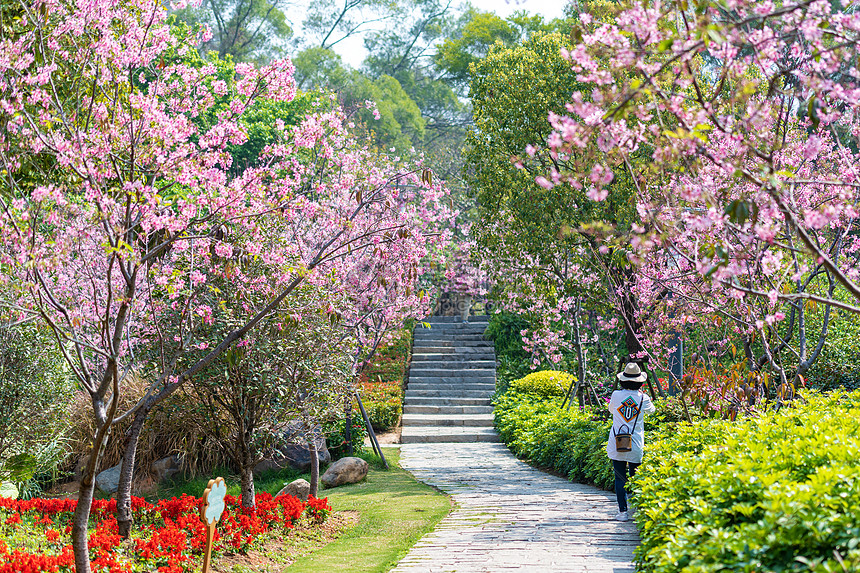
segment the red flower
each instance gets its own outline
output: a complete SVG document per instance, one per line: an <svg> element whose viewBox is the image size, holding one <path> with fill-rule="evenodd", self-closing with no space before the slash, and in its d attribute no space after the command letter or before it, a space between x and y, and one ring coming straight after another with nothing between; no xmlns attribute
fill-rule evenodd
<svg viewBox="0 0 860 573"><path fill-rule="evenodd" d="M200 520L198 512L199 498L184 495L152 505L140 498L132 497L132 507L137 521L142 524L139 537L134 538L131 556L117 550L121 542L115 516L116 500L98 500L93 502L92 514L95 527L88 539L93 568L102 572L127 573L134 568L169 573L192 573L194 557L202 554L207 528ZM227 508L216 530L214 538L216 551L230 548L244 552L258 541L259 537L275 528L288 529L306 511L316 519L324 519L331 509L326 500L311 498L307 505L292 496L273 497L266 493L259 493L255 509L243 508L234 496L226 496ZM0 498L0 512L8 513L5 524L19 524L26 518L39 525L55 525L44 530L47 542L56 543L61 539L61 531L68 536L71 531L71 518L77 504L74 500L36 499L23 501ZM74 558L71 545L64 546L59 555L16 551L10 554L6 542L0 541L0 573L39 573L73 569Z"/></svg>

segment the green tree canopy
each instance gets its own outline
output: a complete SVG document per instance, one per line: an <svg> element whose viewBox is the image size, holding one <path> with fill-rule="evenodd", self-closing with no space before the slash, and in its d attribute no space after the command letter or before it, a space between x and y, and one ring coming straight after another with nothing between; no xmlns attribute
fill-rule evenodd
<svg viewBox="0 0 860 573"><path fill-rule="evenodd" d="M552 131L548 118L550 113L563 113L572 93L582 89L568 61L561 56L561 49L570 47L569 40L560 33L535 32L530 38L514 47L495 42L486 57L470 65L471 91L475 128L469 133L464 153L468 170L467 180L477 201L480 215L475 230L476 237L490 259L513 261L538 261L532 272L546 296L584 295L593 307L605 312L608 303L621 313L633 313L613 301L611 285L624 283L628 263L621 253L600 253L596 237L612 230L627 230L635 219L631 180L621 175L612 182L608 199L602 202L591 201L586 195L587 189L565 184L546 189L536 183L536 177L546 174L553 163L577 160L552 157L545 150L529 156L527 147L544 143ZM584 284L567 270L575 264L581 275L602 276L603 280Z"/></svg>

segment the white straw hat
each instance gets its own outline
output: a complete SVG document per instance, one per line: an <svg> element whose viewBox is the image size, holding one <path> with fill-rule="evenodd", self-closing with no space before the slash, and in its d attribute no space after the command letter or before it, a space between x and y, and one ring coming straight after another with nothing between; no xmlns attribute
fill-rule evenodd
<svg viewBox="0 0 860 573"><path fill-rule="evenodd" d="M644 382L647 377L647 373L642 372L638 364L634 362L628 362L625 367L624 371L618 374L617 377L620 381L639 382Z"/></svg>

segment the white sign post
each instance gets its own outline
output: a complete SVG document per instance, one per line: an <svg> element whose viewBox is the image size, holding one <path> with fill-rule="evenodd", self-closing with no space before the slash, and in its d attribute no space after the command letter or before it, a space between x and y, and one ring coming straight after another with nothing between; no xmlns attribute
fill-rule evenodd
<svg viewBox="0 0 860 573"><path fill-rule="evenodd" d="M211 562L211 554L216 524L220 519L225 508L224 499L227 493L226 484L223 478L218 477L213 480L209 480L207 487L204 492L200 505L200 515L201 519L207 526L207 539L205 549L202 573L209 573Z"/></svg>

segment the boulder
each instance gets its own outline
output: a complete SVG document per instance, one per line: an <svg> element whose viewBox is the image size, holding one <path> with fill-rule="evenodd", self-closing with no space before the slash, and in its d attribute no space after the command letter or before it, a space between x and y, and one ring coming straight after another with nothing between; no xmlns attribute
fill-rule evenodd
<svg viewBox="0 0 860 573"><path fill-rule="evenodd" d="M161 483L177 475L182 469L182 461L180 456L172 455L156 461L151 464L150 469L155 483Z"/></svg>
<svg viewBox="0 0 860 573"><path fill-rule="evenodd" d="M280 436L279 442L268 454L265 459L257 464L254 468L255 474L272 470L278 470L289 467L297 471L305 472L309 470L311 465L311 456L301 422L293 422L287 426ZM327 448L325 438L322 434L321 427L317 426L314 431L318 459L321 464L331 463L331 455Z"/></svg>
<svg viewBox="0 0 860 573"><path fill-rule="evenodd" d="M310 486L309 482L303 479L298 479L289 483L275 495L290 495L299 499L304 502L307 501L310 491Z"/></svg>
<svg viewBox="0 0 860 573"><path fill-rule="evenodd" d="M86 466L89 462L90 458L90 454L86 454L81 457L75 467L74 472L75 481L81 482L83 479L83 474L85 470Z"/></svg>
<svg viewBox="0 0 860 573"><path fill-rule="evenodd" d="M103 492L107 494L114 494L118 489L122 464L120 461L120 463L99 473L96 477L96 486Z"/></svg>
<svg viewBox="0 0 860 573"><path fill-rule="evenodd" d="M368 472L369 466L367 462L361 458L351 457L345 457L338 460L331 465L321 477L321 482L327 487L335 487L346 484L356 483L364 479Z"/></svg>

